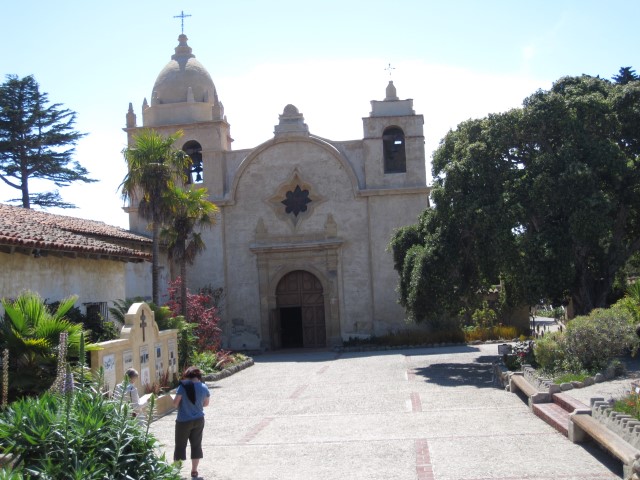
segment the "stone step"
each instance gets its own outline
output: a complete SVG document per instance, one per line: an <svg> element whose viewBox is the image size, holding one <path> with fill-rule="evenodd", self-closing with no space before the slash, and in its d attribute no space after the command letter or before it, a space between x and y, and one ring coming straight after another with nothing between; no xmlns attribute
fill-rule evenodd
<svg viewBox="0 0 640 480"><path fill-rule="evenodd" d="M569 417L570 412L557 403L540 403L538 404L533 404L532 409L534 414L556 429L559 432L568 437Z"/></svg>
<svg viewBox="0 0 640 480"><path fill-rule="evenodd" d="M556 393L552 395L553 402L557 404L570 413L574 412L576 410L583 411L587 411L591 408L570 395L565 393Z"/></svg>

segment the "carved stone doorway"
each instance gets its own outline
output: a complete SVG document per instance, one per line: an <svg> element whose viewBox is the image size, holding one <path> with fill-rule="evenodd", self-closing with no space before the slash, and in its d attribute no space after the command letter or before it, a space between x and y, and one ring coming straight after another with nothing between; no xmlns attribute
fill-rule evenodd
<svg viewBox="0 0 640 480"><path fill-rule="evenodd" d="M275 315L271 320L277 323L272 328L272 332L279 337L273 342L282 348L320 348L326 346L326 333L323 286L316 276L306 271L297 270L289 273L282 278L276 287L276 302L277 310Z"/></svg>

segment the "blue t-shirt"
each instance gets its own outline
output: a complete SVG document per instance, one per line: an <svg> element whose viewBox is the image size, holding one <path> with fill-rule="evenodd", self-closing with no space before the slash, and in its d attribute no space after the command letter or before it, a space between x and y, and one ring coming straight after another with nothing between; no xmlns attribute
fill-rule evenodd
<svg viewBox="0 0 640 480"><path fill-rule="evenodd" d="M193 382L190 380L182 380L176 391L176 395L181 395L182 397L178 407L178 412L176 422L186 422L198 419L204 417L204 412L203 408L204 399L210 396L209 390L206 384L202 382ZM195 404L190 400L182 383L188 383L194 386L196 399Z"/></svg>

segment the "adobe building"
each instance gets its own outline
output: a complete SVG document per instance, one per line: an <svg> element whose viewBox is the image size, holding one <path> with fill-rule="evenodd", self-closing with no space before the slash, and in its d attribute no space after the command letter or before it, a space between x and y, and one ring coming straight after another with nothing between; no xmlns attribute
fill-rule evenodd
<svg viewBox="0 0 640 480"><path fill-rule="evenodd" d="M49 303L60 301L72 294L79 296L75 306L87 315L89 323L98 322L107 319L114 300L135 296L139 290L137 282L128 282L149 271L151 257L151 241L147 236L134 234L127 230L100 222L2 204L0 205L0 298L14 299L27 290L36 292ZM4 311L0 305L0 315Z"/></svg>
<svg viewBox="0 0 640 480"><path fill-rule="evenodd" d="M194 57L183 33L169 63L161 70L153 86L151 100L142 102L142 125L138 125L131 103L125 119L129 146L140 129L151 128L166 136L180 130L185 133L176 146L192 157L191 188L207 188L211 200L220 210L215 228L202 232L207 248L189 269L188 287L194 292L203 286L222 287L225 293L223 316L226 347L234 349L245 349L331 346L351 337L378 335L406 328L404 309L397 302L398 275L387 247L394 229L413 223L429 203L426 182L423 117L414 112L412 99L399 100L393 82L389 82L384 100L371 101L371 112L363 120L363 138L349 141L332 141L311 133L300 110L295 105L284 105L272 137L252 149L233 150L230 125L210 74ZM147 222L139 217L135 205L127 207L132 232L147 233Z"/></svg>

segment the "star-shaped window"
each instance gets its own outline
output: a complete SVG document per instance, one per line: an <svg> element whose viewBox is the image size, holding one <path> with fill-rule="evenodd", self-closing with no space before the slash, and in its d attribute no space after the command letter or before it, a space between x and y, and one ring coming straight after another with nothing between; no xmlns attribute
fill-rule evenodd
<svg viewBox="0 0 640 480"><path fill-rule="evenodd" d="M310 217L315 209L326 200L321 194L320 194L312 183L304 179L296 167L291 173L275 190L272 196L264 200L271 206L277 218L283 221L291 223L295 230L299 223Z"/></svg>
<svg viewBox="0 0 640 480"><path fill-rule="evenodd" d="M309 189L302 190L298 184L293 191L290 190L286 192L286 199L280 202L285 205L285 213L292 213L297 217L299 213L307 211L307 204L312 201L309 197Z"/></svg>

